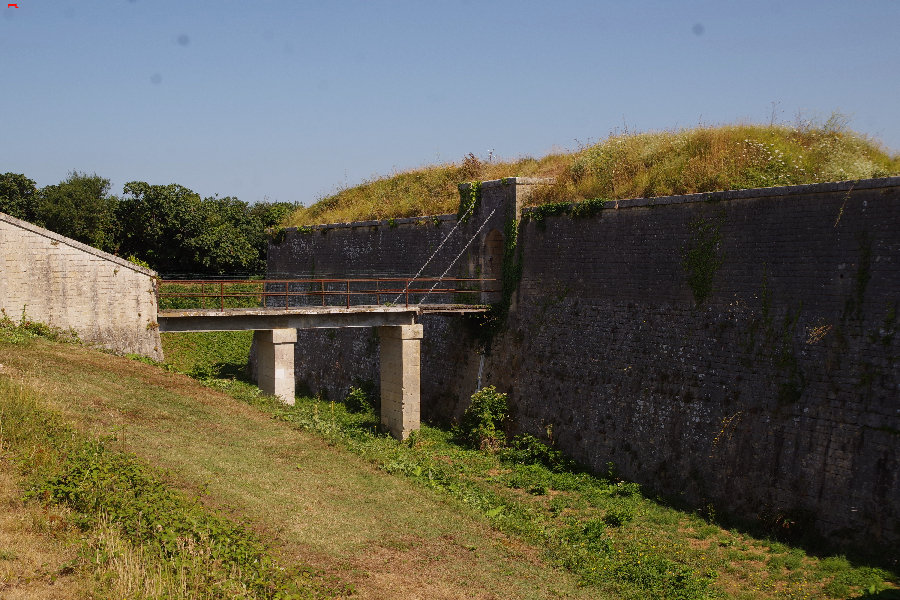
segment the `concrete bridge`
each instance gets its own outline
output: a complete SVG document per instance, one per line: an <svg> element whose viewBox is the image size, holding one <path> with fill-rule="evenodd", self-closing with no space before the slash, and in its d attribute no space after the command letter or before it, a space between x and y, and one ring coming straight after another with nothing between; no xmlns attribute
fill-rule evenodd
<svg viewBox="0 0 900 600"><path fill-rule="evenodd" d="M159 293L160 299L175 298L212 301L219 307L211 309L200 308L159 310L157 317L160 332L184 332L253 330L257 350L258 384L263 393L274 395L293 406L295 397L294 363L298 329L361 327L378 327L380 342L381 425L395 437L402 440L420 427L420 381L422 325L416 322L422 314L455 314L487 312L486 306L458 304L408 304L409 296L421 296L423 292L440 295L470 293L471 290L456 288L460 281L477 282L480 288L488 280L442 280L451 285L440 289L412 288L409 280L404 288L351 290L350 282L342 291L326 291L326 283L333 289L336 281L354 282L357 286L370 280L331 280L223 282L161 281L159 289L178 285L193 291ZM354 299L373 299L381 303L380 294L389 296L399 291L408 301L399 307L389 303L352 305ZM249 298L259 298L262 306L247 308L225 308L226 304ZM226 286L232 288L242 286L260 286L261 292L243 290L236 293L226 293ZM288 291L292 283L305 289L321 285L321 291ZM322 297L315 307L309 304L309 297ZM282 298L284 306L272 306ZM285 292L271 290L282 285ZM342 306L333 306L335 300L341 300Z"/></svg>

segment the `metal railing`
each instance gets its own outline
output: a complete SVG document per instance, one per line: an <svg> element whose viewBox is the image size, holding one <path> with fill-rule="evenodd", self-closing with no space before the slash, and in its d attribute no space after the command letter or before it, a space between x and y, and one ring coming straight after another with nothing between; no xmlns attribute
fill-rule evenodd
<svg viewBox="0 0 900 600"><path fill-rule="evenodd" d="M365 296L374 297L376 306L393 306L402 297L405 308L410 306L410 297L422 296L456 294L458 299L471 300L471 294L494 293L500 290L483 289L484 283L498 281L494 279L464 278L420 278L241 280L159 280L157 290L159 309L174 308L190 309L197 308L206 309L207 300L215 300L220 310L228 308L285 308L315 305L296 301L301 298L320 298L321 306L344 306L349 309L354 304L351 299L358 300ZM343 301L337 304L332 301L342 297ZM473 302L462 301L458 304L469 304ZM362 306L371 305L359 303L354 305Z"/></svg>

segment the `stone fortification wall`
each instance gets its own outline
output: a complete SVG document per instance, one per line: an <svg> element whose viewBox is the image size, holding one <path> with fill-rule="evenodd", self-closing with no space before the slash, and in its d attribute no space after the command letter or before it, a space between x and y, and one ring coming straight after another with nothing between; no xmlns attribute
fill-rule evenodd
<svg viewBox="0 0 900 600"><path fill-rule="evenodd" d="M323 225L307 228L288 228L281 243L271 242L268 249L267 279L284 279L344 277L394 277L413 276L424 266L421 277L438 277L453 265L448 277L486 276L481 259L488 236L503 231L505 222L521 213L521 203L533 187L548 180L532 178L509 178L502 181L484 182L480 200L468 220L457 227L456 214L400 219ZM476 386L479 361L468 330L462 326L459 318L435 315L423 317L424 336L422 343L422 417L427 420L447 420L461 414ZM379 341L375 329L346 330L299 330L295 367L298 389L327 394L332 398L344 399L351 385L374 386L379 380ZM435 295L428 298L428 302L443 302L449 298ZM251 371L255 378L255 359L251 350Z"/></svg>
<svg viewBox="0 0 900 600"><path fill-rule="evenodd" d="M536 433L550 429L564 451L597 468L612 460L629 477L700 506L711 502L739 514L814 521L821 531L858 540L900 540L900 349L896 316L900 299L900 179L883 180L622 202L591 219L547 218L545 230L534 222L523 224L520 241L524 271L507 331L495 341L485 379L512 394L518 428ZM713 268L712 291L699 307L688 276L690 268ZM703 238L714 241L709 252L694 253L695 265L685 264L690 249L701 247Z"/></svg>
<svg viewBox="0 0 900 600"><path fill-rule="evenodd" d="M157 310L153 278L156 273L117 257L31 224L0 213L0 306L12 319L18 319L24 310L29 318L63 328L71 328L78 332L80 339L115 351L137 353L159 360L163 358L158 330L155 326Z"/></svg>
<svg viewBox="0 0 900 600"><path fill-rule="evenodd" d="M516 430L549 437L564 451L600 470L611 460L625 476L696 506L713 505L740 515L814 526L837 539L900 542L900 340L896 318L900 296L900 178L887 179L621 201L590 217L550 216L522 221L517 245L523 268L506 329L494 339L484 363L484 382L510 394ZM445 419L459 414L476 385L480 357L469 331L460 318L427 317L422 349L423 419ZM377 381L378 340L370 331L309 333L297 358L297 378L316 392L323 387L340 397L354 379ZM416 244L411 234L398 227L382 234L382 249ZM366 257L354 254L352 264L358 266Z"/></svg>

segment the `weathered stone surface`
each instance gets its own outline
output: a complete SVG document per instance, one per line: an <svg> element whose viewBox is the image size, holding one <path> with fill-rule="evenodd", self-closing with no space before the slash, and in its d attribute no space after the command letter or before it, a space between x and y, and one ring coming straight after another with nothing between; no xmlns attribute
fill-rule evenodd
<svg viewBox="0 0 900 600"><path fill-rule="evenodd" d="M381 425L397 438L404 441L413 431L420 429L420 343L423 333L423 327L418 325L379 327L380 347L380 369Z"/></svg>
<svg viewBox="0 0 900 600"><path fill-rule="evenodd" d="M156 320L157 308L152 271L42 228L0 213L0 307L12 318L17 319L25 312L30 319L77 331L81 339L115 351L141 354L159 360L163 357Z"/></svg>
<svg viewBox="0 0 900 600"><path fill-rule="evenodd" d="M264 393L276 396L286 404L295 405L295 381L294 368L295 346L297 339L297 329L276 329L274 330L254 330L254 343L257 351L258 371L258 385Z"/></svg>

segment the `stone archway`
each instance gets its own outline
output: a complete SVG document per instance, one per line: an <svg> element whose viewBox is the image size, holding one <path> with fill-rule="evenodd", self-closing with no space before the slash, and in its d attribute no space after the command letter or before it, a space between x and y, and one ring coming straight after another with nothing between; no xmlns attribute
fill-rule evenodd
<svg viewBox="0 0 900 600"><path fill-rule="evenodd" d="M482 290L495 290L482 292L482 303L488 303L498 302L502 296L500 295L502 271L503 249L504 242L502 233L496 229L492 229L486 236L482 254L482 278L496 280L483 283Z"/></svg>

